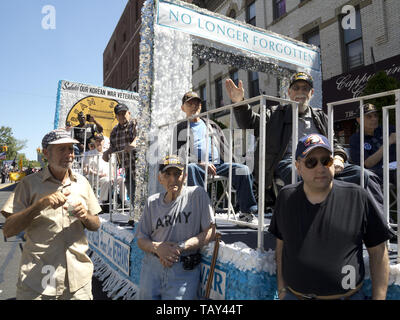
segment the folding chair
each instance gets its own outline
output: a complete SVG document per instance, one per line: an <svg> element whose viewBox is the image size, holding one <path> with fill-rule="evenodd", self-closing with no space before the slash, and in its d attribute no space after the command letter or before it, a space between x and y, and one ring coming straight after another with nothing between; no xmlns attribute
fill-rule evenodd
<svg viewBox="0 0 400 320"><path fill-rule="evenodd" d="M234 207L231 203L236 203L236 191L232 187L231 201L229 201L229 195L228 191L229 184L228 177L215 175L216 176L210 176L207 180L207 184L211 186L211 193L210 200L211 198L211 203L215 211L224 212L231 212L235 217L235 211ZM218 185L222 186L222 192L218 198Z"/></svg>
<svg viewBox="0 0 400 320"><path fill-rule="evenodd" d="M392 201L389 205L389 211L392 212L396 212L397 196L396 186L394 184L390 183L389 186L389 190L390 198Z"/></svg>

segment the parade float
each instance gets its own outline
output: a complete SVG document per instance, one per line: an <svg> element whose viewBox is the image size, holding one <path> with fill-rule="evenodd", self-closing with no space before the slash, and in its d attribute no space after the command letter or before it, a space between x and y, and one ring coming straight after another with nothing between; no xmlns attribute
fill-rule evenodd
<svg viewBox="0 0 400 320"><path fill-rule="evenodd" d="M112 110L116 102L127 103L134 117L138 118L139 139L136 164L136 197L132 214L137 222L143 211L145 201L149 195L162 191L157 184L157 160L168 152L171 124L184 117L180 109L182 95L192 88L192 56L220 64L233 65L240 69L268 73L282 81L281 96L285 96L289 78L295 71L307 71L313 76L315 92L311 105L319 108L322 104L322 83L320 53L318 48L197 7L177 0L146 0L143 6L140 51L139 93L135 93L107 88L100 88L64 81L60 81L55 123L55 127L64 127L67 120L75 121L74 114L80 111L94 112L106 122L109 131L114 126ZM264 241L267 231L261 223L257 232L251 235L257 238L257 245L251 247L241 241L228 243L229 233L222 237L211 283L210 298L225 300L248 299L276 299L276 281L273 240L267 245ZM139 290L141 264L144 253L138 248L135 236L135 228L124 224L125 215L109 213L101 216L102 227L96 232L87 232L95 268L95 276L103 282L103 290L114 299L135 299ZM205 292L214 250L214 242L202 249L201 282L201 292ZM390 266L390 281L388 299L400 299L400 268L396 261ZM367 278L362 289L371 296L371 283ZM99 110L95 108L96 104L103 105ZM368 271L368 258L364 259Z"/></svg>

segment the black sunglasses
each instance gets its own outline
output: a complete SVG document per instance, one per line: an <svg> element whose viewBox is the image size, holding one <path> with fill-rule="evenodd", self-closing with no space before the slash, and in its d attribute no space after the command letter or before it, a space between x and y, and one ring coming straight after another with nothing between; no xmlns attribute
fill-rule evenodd
<svg viewBox="0 0 400 320"><path fill-rule="evenodd" d="M333 164L334 160L331 156L326 156L324 157L320 157L322 158L318 159L314 157L310 157L308 158L304 161L305 165L308 169L312 169L316 167L318 163L318 161L325 167L329 167Z"/></svg>

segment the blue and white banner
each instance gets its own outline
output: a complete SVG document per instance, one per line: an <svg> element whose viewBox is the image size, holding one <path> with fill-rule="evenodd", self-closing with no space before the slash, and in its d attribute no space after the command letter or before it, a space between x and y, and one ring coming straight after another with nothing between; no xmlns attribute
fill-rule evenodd
<svg viewBox="0 0 400 320"><path fill-rule="evenodd" d="M95 247L98 251L121 271L128 276L130 275L130 246L117 239L107 232L101 229L95 232L91 232L87 231L86 234L89 242L91 246Z"/></svg>
<svg viewBox="0 0 400 320"><path fill-rule="evenodd" d="M156 23L161 26L167 27L187 33L196 36L211 40L258 54L299 66L312 69L319 72L320 70L320 64L319 51L311 48L298 42L288 40L278 35L267 31L263 32L238 24L228 20L224 20L219 16L213 16L202 12L198 12L193 9L184 7L180 5L163 0L157 1L157 14Z"/></svg>
<svg viewBox="0 0 400 320"><path fill-rule="evenodd" d="M217 264L216 264L212 281L211 286L210 294L209 298L213 300L225 300L226 294L226 272ZM201 265L201 284L200 288L202 297L205 295L207 283L209 277L210 271L210 263L203 259Z"/></svg>

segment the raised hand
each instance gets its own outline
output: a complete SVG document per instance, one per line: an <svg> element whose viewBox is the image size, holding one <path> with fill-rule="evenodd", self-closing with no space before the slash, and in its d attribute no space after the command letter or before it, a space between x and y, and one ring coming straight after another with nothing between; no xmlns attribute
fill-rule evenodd
<svg viewBox="0 0 400 320"><path fill-rule="evenodd" d="M242 101L244 98L244 93L243 84L241 80L240 79L237 87L234 82L230 79L227 79L225 82L226 88L228 95L233 103L236 103Z"/></svg>

